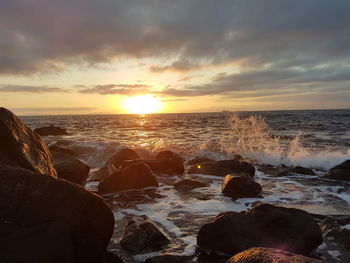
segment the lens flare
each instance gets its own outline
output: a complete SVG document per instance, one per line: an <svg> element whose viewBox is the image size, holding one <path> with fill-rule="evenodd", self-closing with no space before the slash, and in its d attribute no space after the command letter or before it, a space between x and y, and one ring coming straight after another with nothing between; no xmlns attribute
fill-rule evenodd
<svg viewBox="0 0 350 263"><path fill-rule="evenodd" d="M154 97L151 95L141 95L139 96L129 97L124 100L123 105L124 108L127 113L134 114L145 114L159 112L161 109L161 103L159 98Z"/></svg>

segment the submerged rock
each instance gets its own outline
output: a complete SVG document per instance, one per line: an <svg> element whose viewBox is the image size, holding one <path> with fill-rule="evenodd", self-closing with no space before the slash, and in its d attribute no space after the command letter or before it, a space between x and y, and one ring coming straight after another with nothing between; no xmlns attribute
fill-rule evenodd
<svg viewBox="0 0 350 263"><path fill-rule="evenodd" d="M120 242L120 245L125 249L132 252L152 251L157 250L166 245L170 243L169 239L166 236L155 224L150 221L139 222L131 220L126 227L123 237Z"/></svg>
<svg viewBox="0 0 350 263"><path fill-rule="evenodd" d="M171 175L176 174L183 174L184 170L184 167L183 162L177 159L158 159L152 160L138 159L136 160L127 160L122 162L121 167L122 168L128 167L130 165L139 162L141 162L145 164L150 167L151 170L155 173L167 174Z"/></svg>
<svg viewBox="0 0 350 263"><path fill-rule="evenodd" d="M330 169L329 173L327 175L323 176L328 179L339 180L350 181L350 160L347 160L342 163Z"/></svg>
<svg viewBox="0 0 350 263"><path fill-rule="evenodd" d="M255 173L255 169L254 166L247 162L235 160L225 160L221 161L213 162L202 163L195 166L190 167L190 168L188 172L190 174L203 174L221 176L225 176L229 174L238 173L246 173L253 177Z"/></svg>
<svg viewBox="0 0 350 263"><path fill-rule="evenodd" d="M111 193L131 189L138 189L146 187L157 187L158 183L150 168L142 162L135 162L126 167L122 170L118 171L105 179L99 184L98 189L99 193L102 194Z"/></svg>
<svg viewBox="0 0 350 263"><path fill-rule="evenodd" d="M114 222L113 213L100 197L75 184L46 175L37 174L25 169L9 167L0 167L0 174L0 256L2 262L24 262L33 263L42 262L95 263L101 261L113 232Z"/></svg>
<svg viewBox="0 0 350 263"><path fill-rule="evenodd" d="M51 125L52 126L48 126L34 129L34 133L35 132L41 136L58 135L68 135L67 131L65 129Z"/></svg>
<svg viewBox="0 0 350 263"><path fill-rule="evenodd" d="M178 190L191 190L195 188L204 187L208 186L209 185L205 183L198 180L190 179L183 179L176 181L174 184L175 189Z"/></svg>
<svg viewBox="0 0 350 263"><path fill-rule="evenodd" d="M80 185L84 186L90 170L90 166L89 166L81 161L72 157L59 153L53 152L52 156L53 158L53 162L58 174L58 178L61 178Z"/></svg>
<svg viewBox="0 0 350 263"><path fill-rule="evenodd" d="M4 108L0 108L0 136L1 140L0 147L0 166L7 165L24 168L32 171L36 173L45 174L55 177L57 177L57 173L52 162L52 157L46 145L42 139L28 127L16 116L11 112Z"/></svg>
<svg viewBox="0 0 350 263"><path fill-rule="evenodd" d="M322 263L323 261L308 257L288 252L281 250L271 248L259 247L254 247L237 254L229 259L226 263Z"/></svg>
<svg viewBox="0 0 350 263"><path fill-rule="evenodd" d="M145 261L145 263L192 263L193 261L193 257L189 256L171 255L163 254L165 255L161 255L150 258Z"/></svg>
<svg viewBox="0 0 350 263"><path fill-rule="evenodd" d="M72 157L76 155L76 153L71 149L60 146L56 143L55 144L51 144L49 147L49 149L51 153L55 152L64 154L69 156L73 156Z"/></svg>
<svg viewBox="0 0 350 263"><path fill-rule="evenodd" d="M222 184L222 193L225 195L235 199L240 198L249 198L260 197L260 196L262 189L261 185L259 183L255 182L253 178L248 174L240 174L236 175L227 175L224 179L224 180Z"/></svg>
<svg viewBox="0 0 350 263"><path fill-rule="evenodd" d="M281 177L282 176L287 176L291 173L294 173L306 175L316 175L316 173L311 169L300 166L295 166L295 167L283 169L283 171L279 172L277 176Z"/></svg>
<svg viewBox="0 0 350 263"><path fill-rule="evenodd" d="M307 255L322 243L322 237L320 229L314 218L304 211L296 209L280 207L268 204L258 204L248 211L239 213L235 212L226 212L218 215L214 221L201 227L197 237L197 244L203 254L210 251L216 254L225 254L229 256L234 255L247 249L253 247L270 247L284 250L299 254Z"/></svg>
<svg viewBox="0 0 350 263"><path fill-rule="evenodd" d="M114 168L119 168L119 167L124 160L133 160L141 158L138 155L134 150L127 148L120 150L111 157L105 165L106 166L113 164L116 167Z"/></svg>

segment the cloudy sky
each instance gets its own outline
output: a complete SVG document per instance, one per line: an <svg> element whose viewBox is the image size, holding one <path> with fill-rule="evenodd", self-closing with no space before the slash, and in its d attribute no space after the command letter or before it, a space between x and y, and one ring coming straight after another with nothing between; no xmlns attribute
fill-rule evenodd
<svg viewBox="0 0 350 263"><path fill-rule="evenodd" d="M306 1L278 0L226 0L69 0L0 0L0 105L13 109L17 114L123 113L122 102L127 97L145 94L150 94L161 99L164 112L194 112L232 110L259 110L327 108L350 108L350 0L310 0Z"/></svg>

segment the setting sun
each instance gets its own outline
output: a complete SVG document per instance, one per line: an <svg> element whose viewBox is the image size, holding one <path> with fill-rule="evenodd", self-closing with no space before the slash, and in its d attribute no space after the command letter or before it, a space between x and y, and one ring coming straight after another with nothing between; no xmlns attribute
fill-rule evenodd
<svg viewBox="0 0 350 263"><path fill-rule="evenodd" d="M125 110L127 113L136 114L146 114L150 113L159 112L161 108L161 103L159 98L154 97L151 95L139 95L141 96L129 97L124 100L123 106Z"/></svg>

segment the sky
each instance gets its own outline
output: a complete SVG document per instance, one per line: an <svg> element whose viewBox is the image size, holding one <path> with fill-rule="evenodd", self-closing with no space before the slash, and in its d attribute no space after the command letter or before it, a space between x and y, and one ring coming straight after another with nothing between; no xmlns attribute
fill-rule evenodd
<svg viewBox="0 0 350 263"><path fill-rule="evenodd" d="M350 0L310 0L306 1L284 0L216 0L69 0L0 0L0 106L6 107L21 115L125 113L123 102L127 97L149 94L161 100L162 112L206 112L215 111L350 108Z"/></svg>

